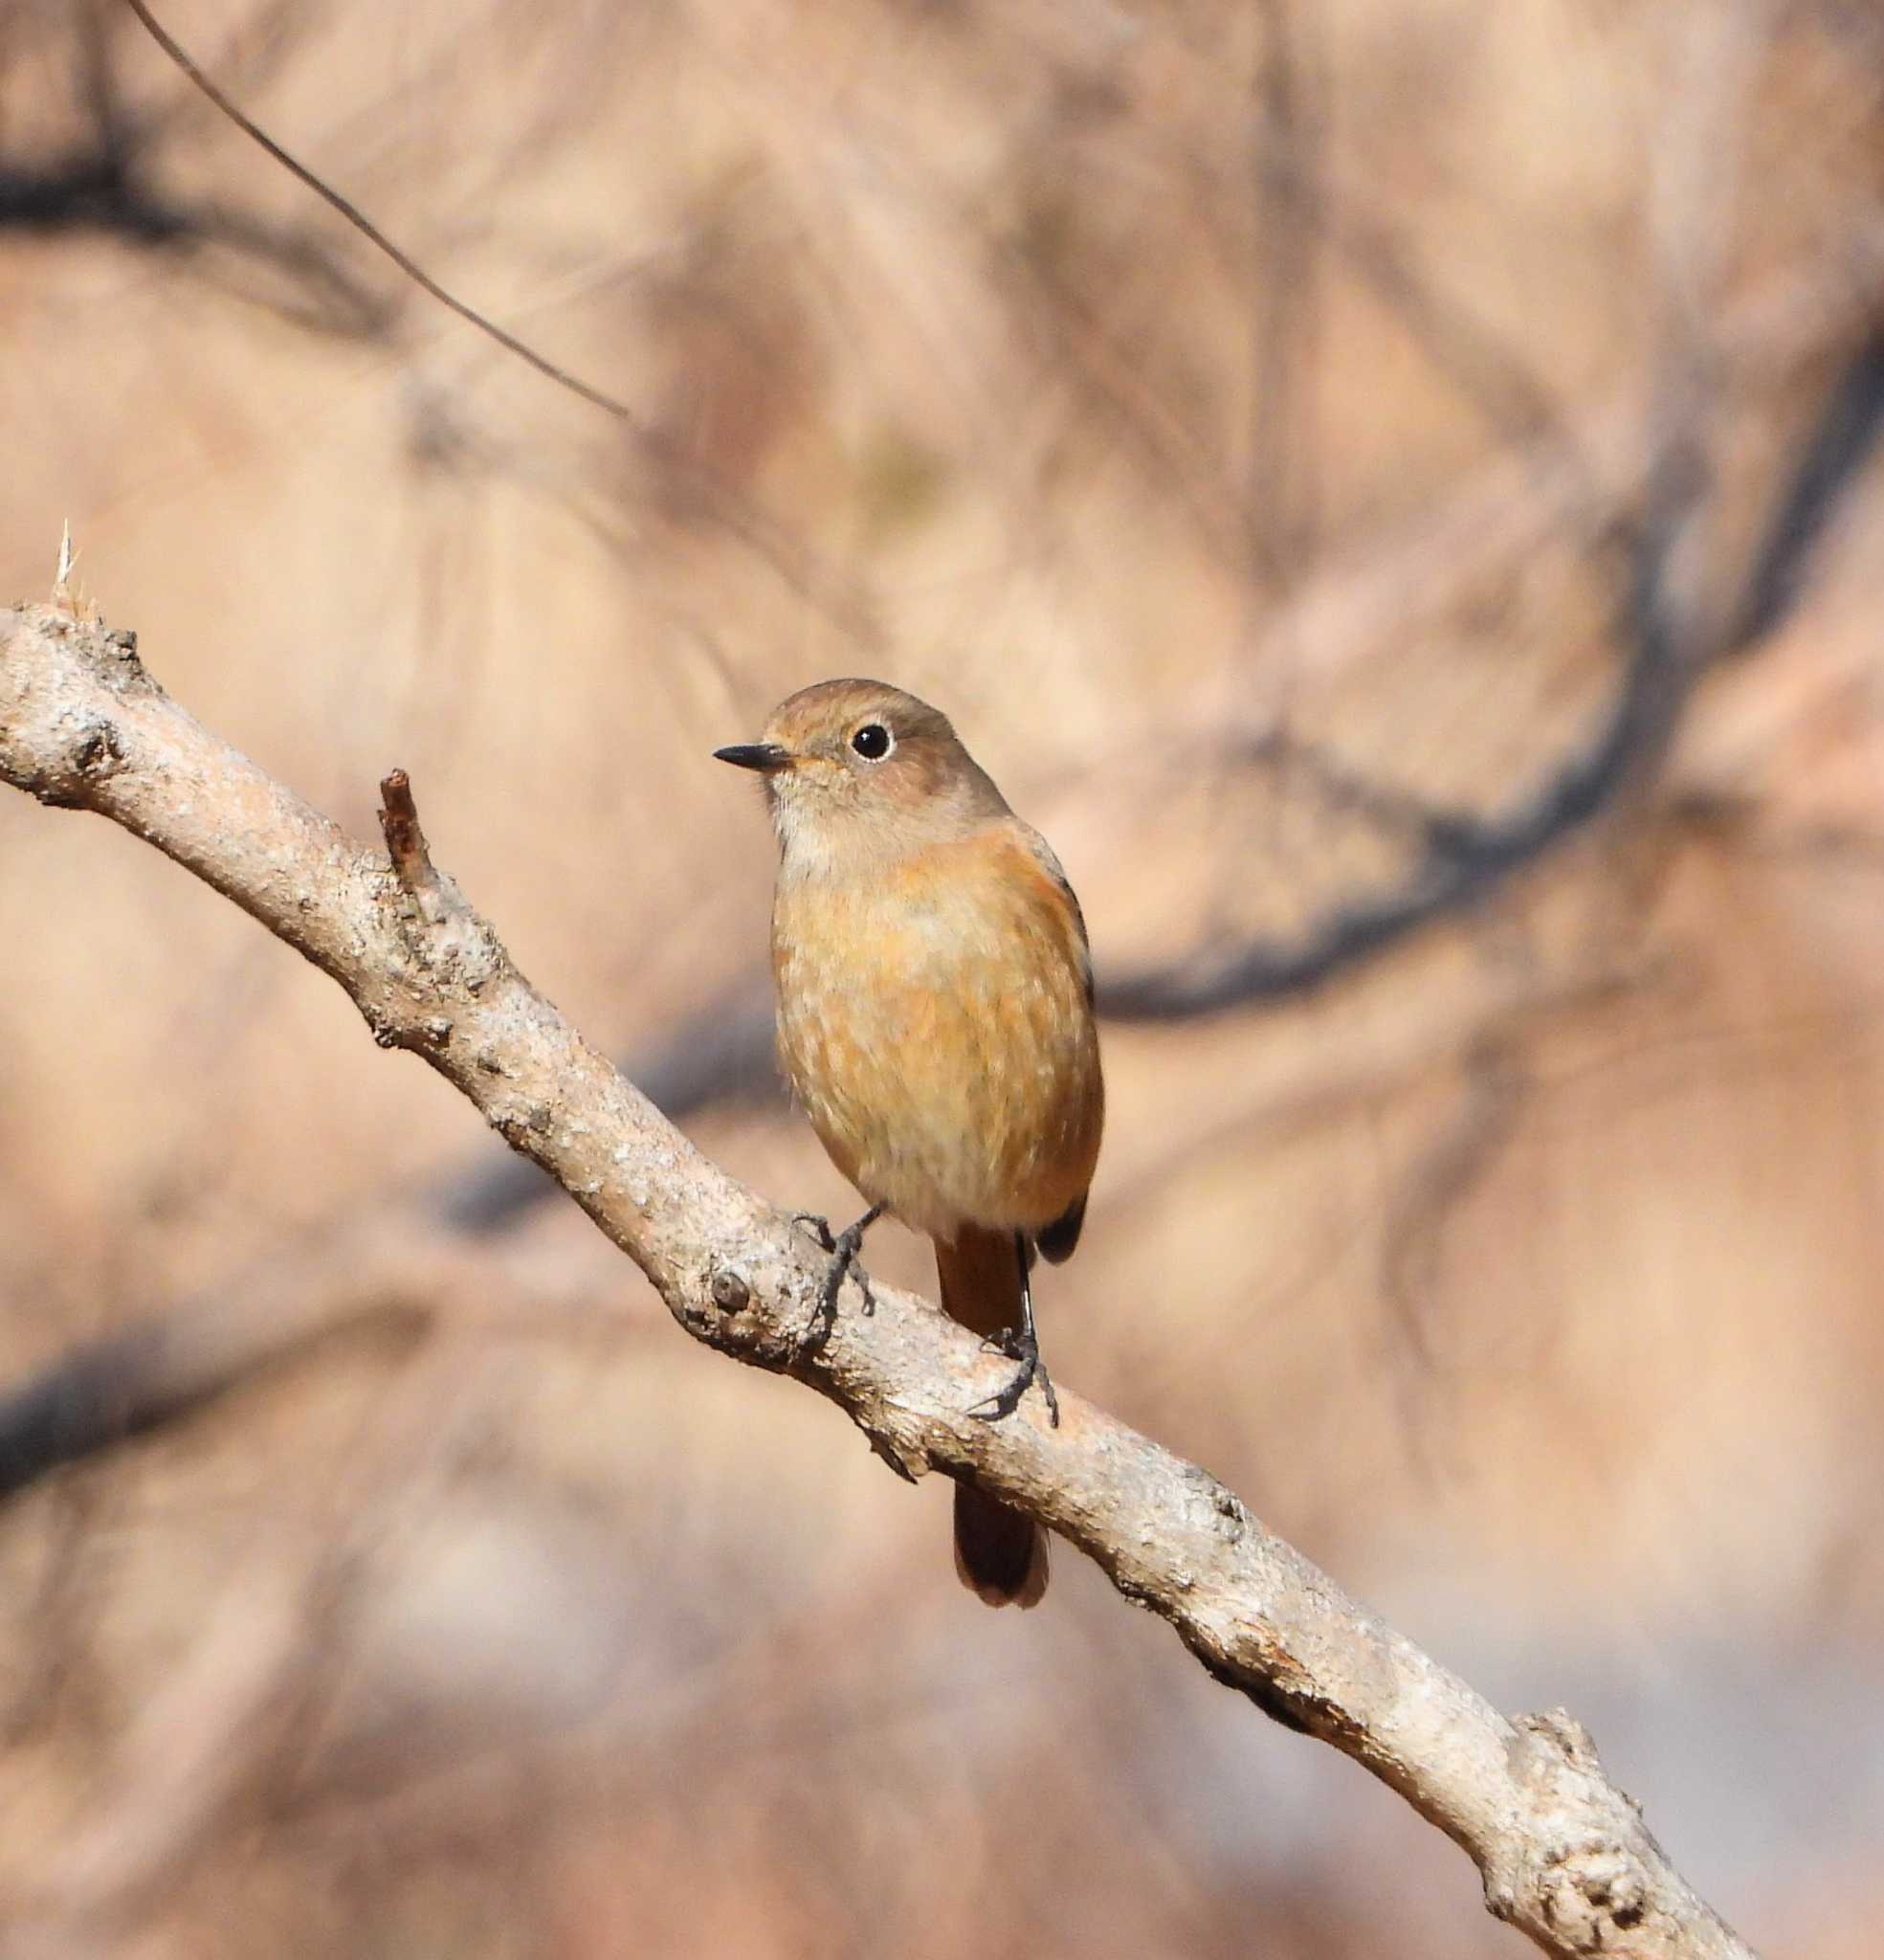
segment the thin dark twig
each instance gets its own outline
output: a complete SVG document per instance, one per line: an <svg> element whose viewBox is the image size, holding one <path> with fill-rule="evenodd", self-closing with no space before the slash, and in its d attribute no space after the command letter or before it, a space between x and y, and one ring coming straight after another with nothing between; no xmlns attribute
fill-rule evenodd
<svg viewBox="0 0 1884 1960"><path fill-rule="evenodd" d="M124 1L166 55L214 107L339 214L432 299L548 380L599 409L628 430L643 455L672 480L685 483L699 500L699 507L778 572L793 589L857 641L874 645L879 632L870 601L749 499L636 414L626 403L552 361L447 290L349 200L297 159L236 106L153 15L143 0Z"/></svg>
<svg viewBox="0 0 1884 1960"><path fill-rule="evenodd" d="M432 299L546 378L628 424L639 427L638 418L626 404L552 361L450 292L380 230L357 206L306 167L244 113L218 86L153 15L143 0L124 1L164 53L206 98L248 137L336 212Z"/></svg>

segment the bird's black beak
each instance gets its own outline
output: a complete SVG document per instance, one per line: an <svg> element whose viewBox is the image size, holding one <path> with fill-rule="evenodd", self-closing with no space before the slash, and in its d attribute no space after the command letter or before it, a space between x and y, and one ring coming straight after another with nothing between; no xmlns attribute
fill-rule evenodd
<svg viewBox="0 0 1884 1960"><path fill-rule="evenodd" d="M790 752L779 745L768 742L720 747L714 751L715 758L736 767L768 775L784 768L790 760Z"/></svg>

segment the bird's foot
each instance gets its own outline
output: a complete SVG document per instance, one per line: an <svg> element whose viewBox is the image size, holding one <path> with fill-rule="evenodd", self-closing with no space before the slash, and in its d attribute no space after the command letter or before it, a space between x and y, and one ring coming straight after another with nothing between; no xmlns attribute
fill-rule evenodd
<svg viewBox="0 0 1884 1960"><path fill-rule="evenodd" d="M971 1417L990 1422L1005 1418L1015 1412L1030 1386L1037 1380L1046 1403L1052 1427L1058 1427L1059 1417L1057 1399L1049 1374L1039 1353L1037 1339L1031 1329L1008 1329L982 1341L984 1350L1001 1353L1021 1364L1016 1373L1003 1389L966 1412Z"/></svg>
<svg viewBox="0 0 1884 1960"><path fill-rule="evenodd" d="M866 1232L881 1212L876 1207L840 1233L833 1234L825 1215L807 1214L794 1214L793 1223L808 1228L821 1249L831 1257L815 1313L796 1344L794 1361L823 1348L835 1325L838 1300L847 1276L854 1279L860 1290L866 1316L875 1312L876 1302L870 1279L858 1258Z"/></svg>

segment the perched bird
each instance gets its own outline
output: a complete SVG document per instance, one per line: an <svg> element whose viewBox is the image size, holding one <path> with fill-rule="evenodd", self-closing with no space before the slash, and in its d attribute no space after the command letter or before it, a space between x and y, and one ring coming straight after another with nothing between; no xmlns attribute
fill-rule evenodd
<svg viewBox="0 0 1884 1960"><path fill-rule="evenodd" d="M759 742L716 750L719 759L764 775L781 851L771 931L781 1065L829 1155L871 1208L848 1232L825 1240L834 1255L827 1319L870 1223L886 1212L934 1240L943 1309L1021 1364L1008 1387L972 1413L991 1420L1010 1414L1036 1379L1056 1422L1052 1385L1040 1364L1028 1276L1034 1248L1059 1263L1075 1249L1101 1138L1103 1093L1086 932L1078 904L1052 850L1010 808L938 710L882 682L847 678L796 692L774 711ZM988 1604L1035 1604L1048 1580L1046 1537L1029 1519L966 1482L957 1482L954 1519L957 1569L964 1583Z"/></svg>

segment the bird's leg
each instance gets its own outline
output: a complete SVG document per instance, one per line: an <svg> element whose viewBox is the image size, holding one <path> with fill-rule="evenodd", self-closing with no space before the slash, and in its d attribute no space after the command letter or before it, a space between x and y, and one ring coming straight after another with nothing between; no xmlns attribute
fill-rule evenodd
<svg viewBox="0 0 1884 1960"><path fill-rule="evenodd" d="M1008 1329L984 1341L983 1347L1003 1353L1021 1364L1018 1371L1004 1389L967 1412L970 1416L988 1421L999 1420L1014 1413L1029 1386L1037 1379L1046 1402L1052 1426L1058 1427L1059 1414L1056 1396L1050 1376L1040 1357L1031 1299L1026 1235L1016 1232L1015 1244L1021 1293L1021 1325L1018 1330Z"/></svg>
<svg viewBox="0 0 1884 1960"><path fill-rule="evenodd" d="M818 1312L798 1342L797 1358L824 1345L835 1324L838 1299L847 1274L855 1278L862 1294L865 1314L873 1313L876 1303L868 1275L857 1259L866 1231L882 1215L886 1206L878 1202L841 1233L832 1235L828 1219L820 1214L795 1214L793 1223L809 1227L821 1249L832 1257L820 1297Z"/></svg>

